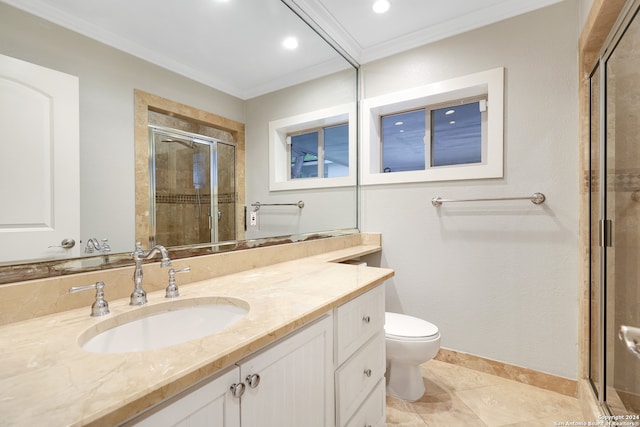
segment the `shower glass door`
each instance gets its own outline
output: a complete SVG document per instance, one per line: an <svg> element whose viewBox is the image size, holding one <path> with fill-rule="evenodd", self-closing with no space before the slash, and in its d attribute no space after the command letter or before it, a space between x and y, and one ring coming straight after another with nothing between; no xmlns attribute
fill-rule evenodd
<svg viewBox="0 0 640 427"><path fill-rule="evenodd" d="M209 137L164 128L150 127L150 195L151 243L167 246L177 246L235 240L235 146Z"/></svg>
<svg viewBox="0 0 640 427"><path fill-rule="evenodd" d="M592 239L592 252L599 255L592 258L591 353L591 378L602 404L611 414L626 416L640 414L640 42L640 19L637 15L640 1L629 2L625 17L603 53L598 66L592 77L592 89L597 89L597 95L592 94L592 117L592 143L591 147L592 165L599 174L597 180L592 173L592 193L591 216L598 218L597 239ZM596 224L592 218L592 231Z"/></svg>
<svg viewBox="0 0 640 427"><path fill-rule="evenodd" d="M601 308L602 294L601 282L603 282L601 265L605 254L603 249L600 245L600 221L603 216L601 209L601 201L604 194L601 189L600 171L602 167L602 162L600 152L601 141L600 124L600 118L602 106L600 100L601 93L600 86L601 75L599 66L597 66L590 79L590 169L589 173L590 193L590 286L589 327L590 332L589 361L589 374L595 393L600 398L602 387L602 378L601 374L603 354L603 336L601 326L604 322Z"/></svg>
<svg viewBox="0 0 640 427"><path fill-rule="evenodd" d="M605 265L606 271L606 353L606 371L607 403L615 414L640 413L640 353L634 354L617 335L623 325L640 328L640 146L640 36L640 19L636 16L630 23L606 60L606 128L607 183L606 218L612 220L612 246L607 248L608 254Z"/></svg>

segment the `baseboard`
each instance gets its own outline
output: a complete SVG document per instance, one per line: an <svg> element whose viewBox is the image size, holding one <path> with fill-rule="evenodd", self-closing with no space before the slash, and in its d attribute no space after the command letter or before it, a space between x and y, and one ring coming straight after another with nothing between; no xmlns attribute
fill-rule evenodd
<svg viewBox="0 0 640 427"><path fill-rule="evenodd" d="M448 349L441 348L434 359L505 378L511 380L534 386L573 397L577 397L577 381L553 375L530 369L508 364L477 356Z"/></svg>

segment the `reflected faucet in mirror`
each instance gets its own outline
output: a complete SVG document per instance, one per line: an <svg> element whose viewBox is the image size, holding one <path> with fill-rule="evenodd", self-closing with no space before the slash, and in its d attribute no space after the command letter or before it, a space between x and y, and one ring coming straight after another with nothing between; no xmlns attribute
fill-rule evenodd
<svg viewBox="0 0 640 427"><path fill-rule="evenodd" d="M111 251L110 245L108 243L108 239L104 238L99 242L97 238L93 237L88 239L87 244L84 250L85 254L91 254L97 251L102 254L105 255Z"/></svg>
<svg viewBox="0 0 640 427"><path fill-rule="evenodd" d="M168 252L164 246L158 245L154 246L149 252L145 253L140 242L137 242L135 250L130 254L135 263L135 268L133 277L134 285L134 289L130 297L130 305L143 305L147 303L147 298L146 293L142 287L143 275L143 270L142 265L143 261L151 259L159 253L161 256L161 267L168 267L172 265L169 257Z"/></svg>

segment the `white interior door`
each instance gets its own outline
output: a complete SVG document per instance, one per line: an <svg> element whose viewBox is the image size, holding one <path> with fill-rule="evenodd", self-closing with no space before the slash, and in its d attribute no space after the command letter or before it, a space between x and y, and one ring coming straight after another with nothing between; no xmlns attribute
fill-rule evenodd
<svg viewBox="0 0 640 427"><path fill-rule="evenodd" d="M2 132L0 139L0 263L29 260L75 257L79 255L80 220L79 207L79 83L77 77L9 57L0 54L0 128ZM74 241L75 245L65 248L59 247L64 239Z"/></svg>

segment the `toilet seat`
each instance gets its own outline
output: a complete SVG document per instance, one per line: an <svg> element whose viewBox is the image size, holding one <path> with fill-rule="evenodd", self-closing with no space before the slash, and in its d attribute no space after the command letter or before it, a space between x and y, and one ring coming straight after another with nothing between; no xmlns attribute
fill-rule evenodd
<svg viewBox="0 0 640 427"><path fill-rule="evenodd" d="M438 327L424 320L403 314L386 312L385 315L385 336L390 339L410 341L427 341L435 339L439 337L439 332Z"/></svg>

